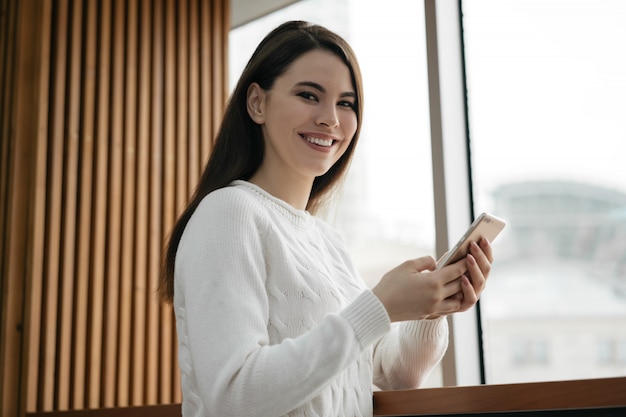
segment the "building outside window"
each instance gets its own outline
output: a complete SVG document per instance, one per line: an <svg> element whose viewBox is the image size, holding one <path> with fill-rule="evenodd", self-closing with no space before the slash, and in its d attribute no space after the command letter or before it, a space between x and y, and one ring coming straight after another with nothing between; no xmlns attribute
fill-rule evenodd
<svg viewBox="0 0 626 417"><path fill-rule="evenodd" d="M547 0L470 0L462 1L474 204L508 219L508 226L495 245L497 258L487 290L481 300L486 377L488 383L504 383L626 376L626 364L617 360L616 336L626 334L626 176L623 167L626 150L626 56L626 3L618 0L581 1ZM543 367L525 357L535 358L544 347L548 361ZM530 334L547 341L541 349L527 341ZM511 362L501 356L511 349L519 360Z"/></svg>

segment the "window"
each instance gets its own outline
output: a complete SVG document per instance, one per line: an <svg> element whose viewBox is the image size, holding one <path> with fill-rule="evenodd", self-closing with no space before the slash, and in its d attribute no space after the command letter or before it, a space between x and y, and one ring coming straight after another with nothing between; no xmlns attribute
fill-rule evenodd
<svg viewBox="0 0 626 417"><path fill-rule="evenodd" d="M626 48L626 3L619 0L576 1L568 0L469 0L462 3L467 81L472 174L475 212L490 211L507 219L509 225L494 244L497 259L481 305L487 383L497 383L626 376L623 342L614 341L614 336L626 334L626 177L623 166L626 153ZM543 342L523 341L530 328ZM548 361L538 367L545 352Z"/></svg>

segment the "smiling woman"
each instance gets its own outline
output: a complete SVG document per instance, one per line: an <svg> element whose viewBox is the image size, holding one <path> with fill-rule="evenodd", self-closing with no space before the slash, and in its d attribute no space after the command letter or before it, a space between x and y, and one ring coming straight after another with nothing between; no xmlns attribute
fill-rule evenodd
<svg viewBox="0 0 626 417"><path fill-rule="evenodd" d="M210 159L193 198L171 233L161 290L164 299L174 303L178 336L184 416L372 415L373 384L382 389L417 388L442 358L447 346L448 330L445 316L472 308L484 287L493 258L489 241L481 241L466 258L437 270L435 261L431 256L408 260L385 274L371 291L361 279L338 232L314 213L343 178L358 143L363 101L361 77L356 57L345 40L321 26L293 20L277 27L262 40L241 76L231 98Z"/></svg>
<svg viewBox="0 0 626 417"><path fill-rule="evenodd" d="M262 89L258 83L251 84L248 90L248 111L252 120L260 125L265 139L264 158L256 173L250 178L250 182L255 184L299 209L305 209L308 203L310 190L316 177L324 175L348 149L357 130L356 99L349 69L341 59L331 52L315 50L303 55L277 80L269 91Z"/></svg>
<svg viewBox="0 0 626 417"><path fill-rule="evenodd" d="M424 17L424 3L419 1L388 0L383 3L358 0L308 0L299 2L231 30L230 36L229 73L232 90L248 59L256 46L256 40L261 38L280 22L293 19L302 19L316 22L339 33L348 40L357 53L366 84L366 103L358 148L345 181L321 214L344 235L358 269L369 287L373 287L390 265L417 254L435 254L435 226L432 178ZM441 385L441 374L438 370L429 377L428 385Z"/></svg>

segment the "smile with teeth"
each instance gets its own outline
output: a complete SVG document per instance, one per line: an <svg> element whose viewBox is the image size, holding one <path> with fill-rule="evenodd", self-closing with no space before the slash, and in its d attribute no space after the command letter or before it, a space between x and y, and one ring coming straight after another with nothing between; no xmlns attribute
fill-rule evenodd
<svg viewBox="0 0 626 417"><path fill-rule="evenodd" d="M332 145L334 141L331 139L324 139L308 136L302 135L302 136L307 142L321 146L328 147L332 146Z"/></svg>

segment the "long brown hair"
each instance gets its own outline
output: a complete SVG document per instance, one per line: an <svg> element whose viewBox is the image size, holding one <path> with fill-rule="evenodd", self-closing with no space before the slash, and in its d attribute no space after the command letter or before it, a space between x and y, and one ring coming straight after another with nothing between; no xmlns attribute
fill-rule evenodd
<svg viewBox="0 0 626 417"><path fill-rule="evenodd" d="M172 303L174 292L174 274L176 253L184 230L191 216L203 198L214 190L225 187L233 181L250 179L260 166L264 156L264 141L261 128L249 116L246 105L248 87L255 82L266 91L271 89L276 79L284 73L294 61L307 52L319 49L330 51L339 57L348 67L356 94L355 111L357 115L357 129L349 146L341 157L324 175L317 177L314 181L306 210L314 213L323 202L325 197L336 187L348 168L360 133L363 97L361 72L354 52L344 39L324 27L301 21L290 21L281 25L268 34L260 43L247 64L230 98L210 157L190 202L173 227L166 246L162 275L159 282L159 294L164 301Z"/></svg>

